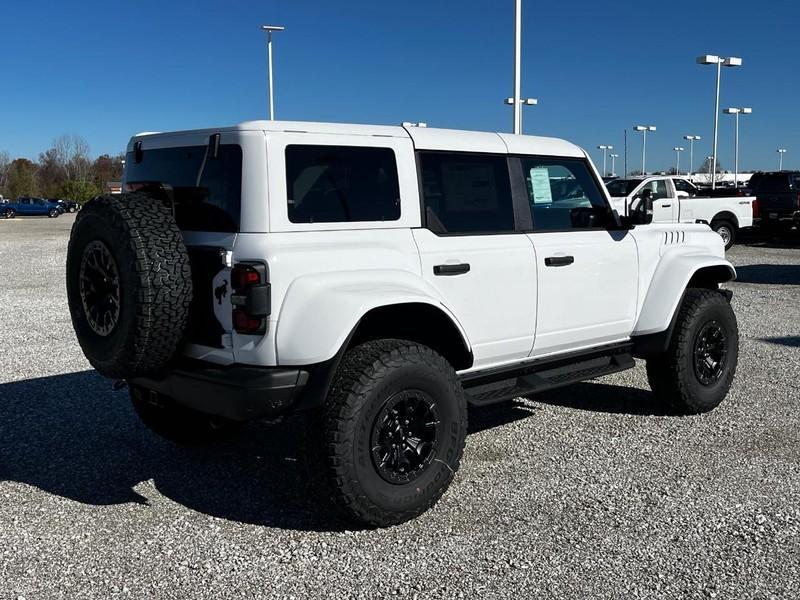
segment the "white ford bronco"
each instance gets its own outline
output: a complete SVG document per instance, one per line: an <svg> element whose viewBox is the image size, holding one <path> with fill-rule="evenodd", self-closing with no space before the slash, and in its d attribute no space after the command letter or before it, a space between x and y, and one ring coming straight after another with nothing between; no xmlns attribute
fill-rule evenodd
<svg viewBox="0 0 800 600"><path fill-rule="evenodd" d="M330 496L348 516L373 527L395 524L425 512L443 495L459 466L467 432L467 406L489 404L631 368L636 356L646 360L648 378L657 401L677 413L700 413L718 406L729 390L737 364L738 332L730 296L719 284L735 279L735 269L725 260L722 238L703 224L652 224L652 204L644 200L624 215L613 210L605 186L584 150L560 139L426 128L259 121L221 129L137 135L128 143L123 194L96 198L77 214L68 248L67 288L72 321L84 353L99 373L128 383L136 413L157 433L178 443L199 443L231 434L244 421L304 412L309 422L309 448Z"/></svg>

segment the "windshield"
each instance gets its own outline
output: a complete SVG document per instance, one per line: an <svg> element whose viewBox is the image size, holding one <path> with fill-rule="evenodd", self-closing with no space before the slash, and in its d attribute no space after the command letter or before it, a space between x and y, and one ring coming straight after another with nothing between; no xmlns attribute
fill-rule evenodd
<svg viewBox="0 0 800 600"><path fill-rule="evenodd" d="M639 179L617 179L605 184L611 196L621 197L622 196L628 196L637 187L643 182Z"/></svg>

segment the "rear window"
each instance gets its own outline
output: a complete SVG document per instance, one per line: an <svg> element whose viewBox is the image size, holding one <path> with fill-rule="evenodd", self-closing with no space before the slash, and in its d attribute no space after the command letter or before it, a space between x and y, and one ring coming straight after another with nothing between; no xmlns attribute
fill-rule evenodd
<svg viewBox="0 0 800 600"><path fill-rule="evenodd" d="M633 180L617 179L605 184L608 190L610 195L616 197L620 197L629 195L643 181L640 179Z"/></svg>
<svg viewBox="0 0 800 600"><path fill-rule="evenodd" d="M396 158L393 150L389 148L337 146L301 145L289 145L286 149L287 206L289 220L293 223L316 223L382 221L393 221L400 219L400 197Z"/></svg>
<svg viewBox="0 0 800 600"><path fill-rule="evenodd" d="M788 191L789 183L789 177L785 174L779 174L765 174L756 184L759 192L784 192Z"/></svg>
<svg viewBox="0 0 800 600"><path fill-rule="evenodd" d="M180 229L196 231L237 232L240 226L242 163L242 151L240 145L220 145L217 157L206 156L208 145L143 150L141 162L136 163L133 152L128 153L126 159L125 183L127 191L134 191L143 187L156 186L168 190L167 186L171 187L174 200L176 221Z"/></svg>
<svg viewBox="0 0 800 600"><path fill-rule="evenodd" d="M437 233L497 233L515 231L515 224L507 158L499 155L435 152L420 152L419 156L422 189L425 205L427 227Z"/></svg>

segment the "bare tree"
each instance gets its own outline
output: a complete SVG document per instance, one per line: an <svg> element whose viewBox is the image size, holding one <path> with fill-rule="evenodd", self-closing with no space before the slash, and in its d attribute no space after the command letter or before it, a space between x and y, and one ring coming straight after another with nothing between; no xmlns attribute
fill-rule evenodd
<svg viewBox="0 0 800 600"><path fill-rule="evenodd" d="M5 151L0 151L0 191L4 191L7 181L8 173L11 163L11 159L9 153Z"/></svg>
<svg viewBox="0 0 800 600"><path fill-rule="evenodd" d="M76 134L64 134L53 140L53 145L54 157L58 163L65 171L69 180L85 182L88 177L91 164L89 157L90 147L84 138Z"/></svg>

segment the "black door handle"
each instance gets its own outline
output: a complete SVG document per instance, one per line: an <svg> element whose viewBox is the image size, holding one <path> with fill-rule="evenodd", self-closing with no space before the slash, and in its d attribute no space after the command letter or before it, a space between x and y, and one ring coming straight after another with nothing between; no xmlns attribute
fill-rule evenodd
<svg viewBox="0 0 800 600"><path fill-rule="evenodd" d="M544 262L546 266L552 266L556 267L561 266L566 266L574 263L574 256L556 256L554 257L546 257Z"/></svg>
<svg viewBox="0 0 800 600"><path fill-rule="evenodd" d="M433 268L434 275L441 276L450 276L464 274L470 271L470 263L461 263L459 264L451 264L435 265Z"/></svg>
<svg viewBox="0 0 800 600"><path fill-rule="evenodd" d="M663 204L662 206L663 208L667 208L671 207L671 204Z"/></svg>

